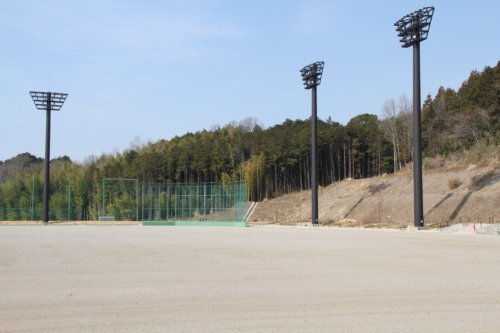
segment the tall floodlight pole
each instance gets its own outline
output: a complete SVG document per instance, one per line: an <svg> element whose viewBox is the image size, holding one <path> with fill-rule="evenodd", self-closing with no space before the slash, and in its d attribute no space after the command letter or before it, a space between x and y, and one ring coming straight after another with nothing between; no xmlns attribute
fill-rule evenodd
<svg viewBox="0 0 500 333"><path fill-rule="evenodd" d="M45 155L45 159L44 166L45 164L44 177L43 204L43 211L42 224L48 225L49 221L49 188L50 166L50 139L51 117L51 111L59 111L67 98L68 94L45 92L39 92L31 91L30 94L38 110L46 110L46 134Z"/></svg>
<svg viewBox="0 0 500 333"><path fill-rule="evenodd" d="M403 44L402 47L407 48L413 45L413 130L414 152L414 161L413 165L414 173L414 227L424 227L423 200L422 171L421 136L421 103L420 80L420 42L426 40L428 35L434 11L434 7L424 7L424 8L414 12L405 16L394 24L397 28L398 36Z"/></svg>
<svg viewBox="0 0 500 333"><path fill-rule="evenodd" d="M317 91L316 87L320 85L324 66L324 62L316 62L307 66L306 66L300 71L302 75L302 80L304 81L305 89L312 89L312 109L311 124L312 128L311 159L311 179L312 201L312 225L318 225L318 191L317 168Z"/></svg>

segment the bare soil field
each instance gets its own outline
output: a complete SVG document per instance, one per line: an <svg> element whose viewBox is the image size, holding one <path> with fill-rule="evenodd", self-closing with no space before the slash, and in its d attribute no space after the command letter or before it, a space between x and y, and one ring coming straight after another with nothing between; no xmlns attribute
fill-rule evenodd
<svg viewBox="0 0 500 333"><path fill-rule="evenodd" d="M52 225L48 226L0 226L0 332L316 332L500 332L500 237L468 234L329 228L271 227L172 227Z"/></svg>

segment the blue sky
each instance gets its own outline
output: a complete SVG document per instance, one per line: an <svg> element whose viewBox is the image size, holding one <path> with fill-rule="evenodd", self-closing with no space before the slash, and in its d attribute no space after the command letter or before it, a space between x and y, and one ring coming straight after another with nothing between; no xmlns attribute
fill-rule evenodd
<svg viewBox="0 0 500 333"><path fill-rule="evenodd" d="M345 125L354 116L364 113L379 114L383 101L403 94L412 95L412 51L401 47L393 24L403 16L423 7L432 5L436 8L428 40L421 44L422 95L435 94L441 85L457 90L472 70L496 65L500 58L498 19L500 2L487 0L467 1L360 1L311 0L307 1L169 0L91 0L79 1L57 0L1 0L0 5L0 101L0 161L26 151L43 158L45 141L45 112L36 109L29 94L30 90L69 93L68 98L61 111L52 113L51 158L66 155L79 162L89 155L124 150L138 136L142 141L166 139L251 117L256 117L269 127L289 119L307 119L310 114L310 92L303 89L299 69L315 61L325 61L323 80L318 89L318 116L322 119L330 118Z"/></svg>

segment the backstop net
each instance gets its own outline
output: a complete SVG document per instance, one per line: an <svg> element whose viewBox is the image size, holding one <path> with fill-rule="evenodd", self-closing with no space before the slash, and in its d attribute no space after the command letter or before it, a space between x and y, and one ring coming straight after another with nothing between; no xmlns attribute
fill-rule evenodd
<svg viewBox="0 0 500 333"><path fill-rule="evenodd" d="M207 222L243 222L249 206L247 186L242 182L232 182L228 183L175 184L143 183L142 208L142 222L189 222L192 224Z"/></svg>

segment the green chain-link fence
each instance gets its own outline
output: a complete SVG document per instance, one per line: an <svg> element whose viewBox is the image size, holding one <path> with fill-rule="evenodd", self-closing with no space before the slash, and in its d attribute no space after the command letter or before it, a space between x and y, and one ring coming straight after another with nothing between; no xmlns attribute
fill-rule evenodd
<svg viewBox="0 0 500 333"><path fill-rule="evenodd" d="M114 220L121 221L138 221L139 217L139 185L137 179L113 179L107 178L102 180L102 201L103 199L101 216L110 216L114 217Z"/></svg>
<svg viewBox="0 0 500 333"><path fill-rule="evenodd" d="M49 207L49 221L93 221L98 220L100 216L113 216L116 221L137 221L139 216L139 191L138 180L108 179L92 180L52 179L49 185L50 202ZM43 179L33 177L30 178L0 179L0 221L42 221L43 201Z"/></svg>

